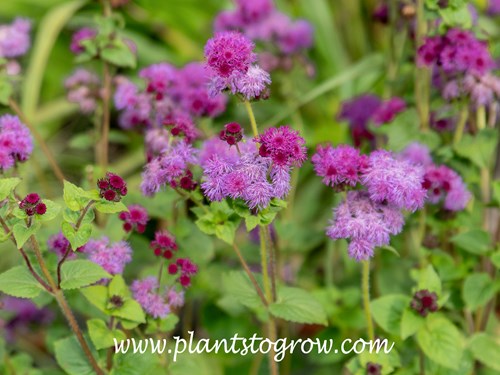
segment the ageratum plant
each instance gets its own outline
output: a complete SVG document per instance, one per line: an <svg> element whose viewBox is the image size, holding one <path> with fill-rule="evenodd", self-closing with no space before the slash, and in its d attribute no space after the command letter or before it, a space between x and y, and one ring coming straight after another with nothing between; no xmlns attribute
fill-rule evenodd
<svg viewBox="0 0 500 375"><path fill-rule="evenodd" d="M0 374L19 374L273 374L493 374L500 371L498 283L499 253L498 117L500 92L497 43L500 6L497 1L479 2L425 0L405 1L308 1L286 2L234 0L230 5L210 0L185 2L106 0L99 1L40 2L33 10L20 3L0 5L0 80L0 329ZM261 337L265 343L249 354L223 351L233 337L247 338ZM393 350L369 352L370 344L384 341ZM183 353L177 352L179 340L187 344ZM294 350L281 351L295 340Z"/></svg>

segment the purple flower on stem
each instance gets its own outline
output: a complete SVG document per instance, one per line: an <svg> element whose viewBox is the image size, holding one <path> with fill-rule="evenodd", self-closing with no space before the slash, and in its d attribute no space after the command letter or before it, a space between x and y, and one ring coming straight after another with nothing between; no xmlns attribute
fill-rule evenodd
<svg viewBox="0 0 500 375"><path fill-rule="evenodd" d="M85 51L85 47L82 43L83 41L88 40L94 39L97 35L97 30L87 27L85 27L78 30L73 34L70 47L71 52L77 55Z"/></svg>
<svg viewBox="0 0 500 375"><path fill-rule="evenodd" d="M401 98L395 97L382 103L378 109L373 114L372 119L375 125L379 126L379 125L388 123L392 122L395 116L399 113L405 110L407 104Z"/></svg>
<svg viewBox="0 0 500 375"><path fill-rule="evenodd" d="M427 189L429 202L436 204L443 201L443 207L448 210L453 211L459 211L464 209L471 198L471 194L467 189L465 184L460 176L456 172L444 165L438 166L432 165L426 168L426 169L422 186Z"/></svg>
<svg viewBox="0 0 500 375"><path fill-rule="evenodd" d="M126 264L130 262L132 258L132 250L127 242L123 241L111 243L107 237L103 237L99 240L93 239L88 241L81 251L88 255L89 260L101 266L104 270L113 275L122 274Z"/></svg>
<svg viewBox="0 0 500 375"><path fill-rule="evenodd" d="M124 211L119 214L119 219L125 222L123 224L123 228L126 232L130 232L135 229L138 233L142 233L146 230L146 225L149 219L148 214L146 209L140 205L136 204L128 206L128 211Z"/></svg>
<svg viewBox="0 0 500 375"><path fill-rule="evenodd" d="M101 98L100 89L100 81L97 75L87 70L79 68L70 76L65 80L64 85L67 92L67 97L68 101L78 104L82 112L88 114L93 112L97 105L97 101Z"/></svg>
<svg viewBox="0 0 500 375"><path fill-rule="evenodd" d="M255 138L255 142L260 143L259 153L263 157L268 157L272 160L274 164L281 166L290 166L294 165L300 167L307 157L304 139L300 136L298 132L293 130L288 126L282 126L278 128L269 128L262 134Z"/></svg>
<svg viewBox="0 0 500 375"><path fill-rule="evenodd" d="M31 42L30 37L31 23L29 20L22 18L17 18L10 24L0 25L0 57L5 58L13 58L22 56L29 50Z"/></svg>
<svg viewBox="0 0 500 375"><path fill-rule="evenodd" d="M17 116L9 115L7 114L0 117L0 170L7 170L14 166L16 162L23 162L27 160L33 151L33 140L29 129L21 122Z"/></svg>

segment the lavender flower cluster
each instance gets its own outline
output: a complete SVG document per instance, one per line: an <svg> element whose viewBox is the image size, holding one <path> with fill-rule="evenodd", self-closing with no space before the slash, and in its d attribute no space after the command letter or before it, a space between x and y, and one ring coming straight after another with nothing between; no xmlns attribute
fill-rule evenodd
<svg viewBox="0 0 500 375"><path fill-rule="evenodd" d="M9 115L7 114L0 117L0 172L7 170L15 166L16 162L25 162L30 156L33 150L33 140L29 129L21 122L17 116Z"/></svg>
<svg viewBox="0 0 500 375"><path fill-rule="evenodd" d="M0 71L5 70L5 73L10 76L18 75L21 71L21 66L16 60L27 53L31 45L30 30L31 32L31 23L29 20L22 18L15 18L11 24L6 24L0 25L0 59L5 59L5 62L0 62Z"/></svg>

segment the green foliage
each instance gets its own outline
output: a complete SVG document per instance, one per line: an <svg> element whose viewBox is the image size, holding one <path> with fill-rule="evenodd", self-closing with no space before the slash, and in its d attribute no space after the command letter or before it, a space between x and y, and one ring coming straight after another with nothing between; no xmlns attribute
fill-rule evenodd
<svg viewBox="0 0 500 375"><path fill-rule="evenodd" d="M61 289L77 289L94 283L102 279L111 278L111 275L105 271L102 267L88 260L74 260L70 261L66 261L61 268Z"/></svg>
<svg viewBox="0 0 500 375"><path fill-rule="evenodd" d="M371 304L372 314L375 321L382 329L392 334L399 335L402 329L401 324L403 313L406 307L408 307L410 302L410 298L404 295L387 295L372 301Z"/></svg>
<svg viewBox="0 0 500 375"><path fill-rule="evenodd" d="M92 228L93 228L91 224L83 224L76 230L71 224L67 222L63 222L61 226L62 232L67 239L70 243L73 250L75 250L84 245L88 242L92 233Z"/></svg>
<svg viewBox="0 0 500 375"><path fill-rule="evenodd" d="M473 254L482 255L486 253L491 250L491 241L489 233L483 230L479 229L471 229L471 230L458 234L452 237L451 240L455 245L464 250Z"/></svg>
<svg viewBox="0 0 500 375"><path fill-rule="evenodd" d="M0 201L1 201L9 197L16 187L21 181L21 179L17 178L3 178L1 179L0 180Z"/></svg>
<svg viewBox="0 0 500 375"><path fill-rule="evenodd" d="M470 340L468 344L468 348L473 354L474 358L486 366L495 371L500 371L500 345L498 341L493 337L485 333L476 333Z"/></svg>
<svg viewBox="0 0 500 375"><path fill-rule="evenodd" d="M304 289L283 286L278 289L277 301L269 305L269 312L276 317L289 321L299 323L328 325L326 313L323 307L313 295Z"/></svg>
<svg viewBox="0 0 500 375"><path fill-rule="evenodd" d="M0 274L0 291L11 296L23 298L34 298L38 296L43 289L43 288L29 271L26 266L16 266Z"/></svg>
<svg viewBox="0 0 500 375"><path fill-rule="evenodd" d="M198 220L196 220L196 224L200 230L204 233L215 236L225 242L231 245L233 244L236 230L239 226L241 219L229 206L226 201L214 202L211 203L209 212L200 211L196 210L195 212L198 216Z"/></svg>
<svg viewBox="0 0 500 375"><path fill-rule="evenodd" d="M80 345L74 336L62 339L55 342L55 355L57 362L66 373L70 375L95 375L95 373L83 351ZM92 353L95 359L97 357L97 353L91 346Z"/></svg>
<svg viewBox="0 0 500 375"><path fill-rule="evenodd" d="M97 350L106 348L114 346L114 340L115 338L118 342L127 338L124 332L118 329L110 329L107 324L103 320L99 319L91 319L87 321L87 325L90 337L94 346Z"/></svg>
<svg viewBox="0 0 500 375"><path fill-rule="evenodd" d="M493 281L487 273L473 273L466 278L463 285L462 295L465 303L468 308L473 311L480 307L485 305L488 301L492 299L496 292L496 288Z"/></svg>
<svg viewBox="0 0 500 375"><path fill-rule="evenodd" d="M460 156L469 160L478 167L483 168L489 167L497 144L498 134L494 129L484 129L474 136L467 134L465 134L460 142L454 148L455 152Z"/></svg>
<svg viewBox="0 0 500 375"><path fill-rule="evenodd" d="M39 229L40 229L41 225L40 223L35 223L28 227L27 228L26 224L16 223L12 229L13 234L16 241L17 247L19 250L23 246L30 237L36 234Z"/></svg>

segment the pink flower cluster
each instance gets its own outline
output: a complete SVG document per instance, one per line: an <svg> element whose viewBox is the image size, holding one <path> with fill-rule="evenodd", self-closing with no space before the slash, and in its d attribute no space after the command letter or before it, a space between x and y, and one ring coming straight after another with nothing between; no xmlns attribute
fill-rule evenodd
<svg viewBox="0 0 500 375"><path fill-rule="evenodd" d="M0 25L0 58L14 58L22 56L29 50L31 43L30 37L31 23L29 20L21 18L17 18L10 24Z"/></svg>
<svg viewBox="0 0 500 375"><path fill-rule="evenodd" d="M33 151L33 140L29 129L21 122L17 116L9 115L7 114L0 117L0 171L12 168L16 162L23 162L27 160Z"/></svg>
<svg viewBox="0 0 500 375"><path fill-rule="evenodd" d="M205 195L212 201L219 201L225 198L242 199L251 209L264 208L269 204L272 198L284 198L290 190L290 173L292 166L300 166L306 158L306 152L303 139L297 133L286 126L269 129L253 140L260 144L258 154L254 145L242 143L239 154L231 154L227 145L220 146L214 142L207 142L205 146L211 150L202 150L201 164L204 171L204 181L201 186Z"/></svg>
<svg viewBox="0 0 500 375"><path fill-rule="evenodd" d="M136 204L127 206L128 211L124 211L119 214L119 219L124 221L123 228L126 232L130 232L134 230L141 234L145 231L147 223L149 219L148 214L146 209L140 205Z"/></svg>
<svg viewBox="0 0 500 375"><path fill-rule="evenodd" d="M153 249L155 256L159 257L160 255L166 259L172 259L174 255L178 248L173 235L164 229L163 231L157 231L155 234L155 239L150 243L150 247Z"/></svg>
<svg viewBox="0 0 500 375"><path fill-rule="evenodd" d="M105 177L98 180L97 185L99 189L99 193L100 197L105 199L108 201L119 202L127 193L127 186L125 181L119 176L110 172L107 172Z"/></svg>
<svg viewBox="0 0 500 375"><path fill-rule="evenodd" d="M73 74L66 78L64 85L67 92L67 97L68 101L78 104L81 111L86 114L89 114L95 111L97 105L97 101L101 99L100 80L97 75L85 69L79 68Z"/></svg>
<svg viewBox="0 0 500 375"><path fill-rule="evenodd" d="M134 299L140 304L147 314L151 315L154 319L166 317L173 310L180 307L184 304L184 291L177 291L173 288L166 288L160 295L158 280L154 277L148 277L141 280L136 280L132 283L131 288Z"/></svg>
<svg viewBox="0 0 500 375"><path fill-rule="evenodd" d="M292 21L289 17L276 9L272 0L255 0L251 1L241 0L235 0L236 9L232 10L224 11L217 16L214 26L216 32L225 31L238 30L252 40L267 43L271 43L277 47L278 51L277 55L268 53L262 55L261 63L265 63L266 70L273 70L280 67L285 68L289 68L290 62L289 56L303 53L303 51L311 47L313 40L313 30L311 24L304 20Z"/></svg>
<svg viewBox="0 0 500 375"><path fill-rule="evenodd" d="M197 136L193 122L192 117L215 117L225 110L226 100L225 96L218 94L214 96L209 95L208 84L209 78L202 63L190 63L179 69L167 63L159 63L148 66L139 72L139 77L143 79L146 87L143 91L136 85L123 77L119 77L116 81L116 88L114 99L116 108L122 111L119 120L120 125L125 129L159 128L167 121L173 131L184 127L185 135L191 140ZM186 132L186 126L190 128ZM178 125L177 122L184 122Z"/></svg>
<svg viewBox="0 0 500 375"><path fill-rule="evenodd" d="M240 94L248 100L263 98L267 97L266 90L271 81L269 74L258 66L251 64L256 60L256 56L253 51L254 45L249 39L239 32L219 32L205 44L205 51L206 65L210 74L211 80L211 91L212 95L216 95L222 91L228 89L234 94Z"/></svg>
<svg viewBox="0 0 500 375"><path fill-rule="evenodd" d="M99 240L93 239L87 242L80 250L87 255L89 260L101 266L104 270L113 275L122 274L126 264L130 262L132 258L132 250L128 242L122 241L111 243L107 237L102 237Z"/></svg>
<svg viewBox="0 0 500 375"><path fill-rule="evenodd" d="M60 260L65 254L67 250L71 246L69 240L63 235L62 231L58 233L53 235L49 238L47 242L47 246L48 250L56 254ZM77 256L76 252L70 251L66 259L70 260L71 259L75 259ZM78 247L77 251L81 251L83 249Z"/></svg>

